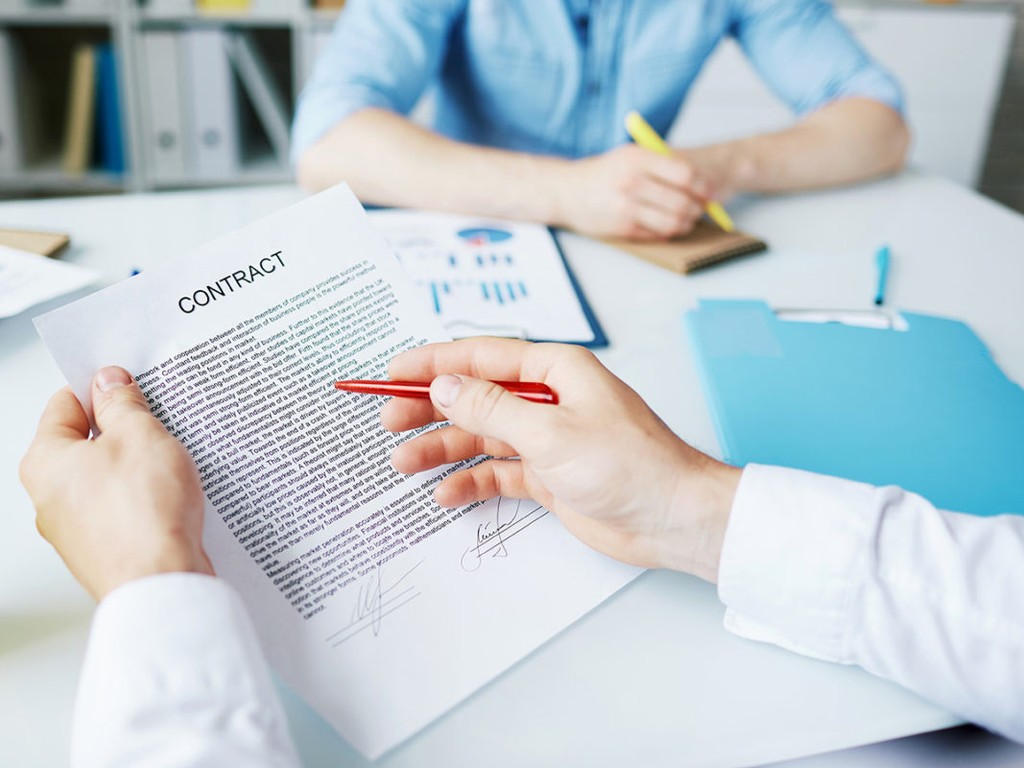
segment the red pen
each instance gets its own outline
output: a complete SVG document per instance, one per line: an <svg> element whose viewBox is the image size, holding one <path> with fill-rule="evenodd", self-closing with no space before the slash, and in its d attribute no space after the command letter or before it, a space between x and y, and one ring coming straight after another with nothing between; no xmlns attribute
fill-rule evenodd
<svg viewBox="0 0 1024 768"><path fill-rule="evenodd" d="M423 399L429 399L430 382L383 380L350 380L335 382L335 389L357 393ZM491 381L525 400L537 403L558 404L557 394L545 384L534 382L506 381Z"/></svg>

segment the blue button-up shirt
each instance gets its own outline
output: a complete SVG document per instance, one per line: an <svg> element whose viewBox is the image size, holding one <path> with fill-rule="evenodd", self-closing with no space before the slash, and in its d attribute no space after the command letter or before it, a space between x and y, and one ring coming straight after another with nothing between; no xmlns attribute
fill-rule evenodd
<svg viewBox="0 0 1024 768"><path fill-rule="evenodd" d="M823 0L349 0L306 88L302 92L292 133L295 158L340 120L365 107L380 107L407 115L428 88L436 93L435 130L459 141L541 154L580 157L603 152L627 140L622 119L629 110L638 109L660 133L667 133L704 62L724 37L733 36L771 89L800 116L840 97L869 97L902 111L901 92L894 78L869 58Z"/></svg>

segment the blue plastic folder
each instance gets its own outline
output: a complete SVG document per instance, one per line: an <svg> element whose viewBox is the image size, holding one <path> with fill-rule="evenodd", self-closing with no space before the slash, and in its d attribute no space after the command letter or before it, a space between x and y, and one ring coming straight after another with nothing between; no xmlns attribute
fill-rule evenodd
<svg viewBox="0 0 1024 768"><path fill-rule="evenodd" d="M897 485L922 495L940 508L983 515L1024 512L1024 390L1003 373L979 338L961 321L904 312L905 330L782 320L762 301L702 301L684 318L725 460L741 466L750 462L788 466L883 485Z"/></svg>

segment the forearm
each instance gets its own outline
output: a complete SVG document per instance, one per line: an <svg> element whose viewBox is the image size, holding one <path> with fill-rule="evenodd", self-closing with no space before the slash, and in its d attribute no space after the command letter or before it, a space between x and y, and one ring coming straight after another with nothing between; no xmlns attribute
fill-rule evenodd
<svg viewBox="0 0 1024 768"><path fill-rule="evenodd" d="M723 197L745 192L783 192L845 184L897 171L903 164L909 142L909 133L901 116L889 107L870 99L848 98L828 104L786 130L687 150L687 155L714 180Z"/></svg>
<svg viewBox="0 0 1024 768"><path fill-rule="evenodd" d="M395 113L380 109L364 109L343 120L301 156L298 165L299 184L315 191L345 180L363 203L439 210L560 224L560 177L565 173L569 161L464 144L447 139Z"/></svg>
<svg viewBox="0 0 1024 768"><path fill-rule="evenodd" d="M967 718L1019 740L1024 738L1024 618L1014 586L1024 579L1024 519L1012 515L984 518L938 511L924 499L891 487L881 488L787 469L747 466L736 497L724 543L719 574L719 594L728 607L726 626L740 634L830 661L855 664L898 683Z"/></svg>

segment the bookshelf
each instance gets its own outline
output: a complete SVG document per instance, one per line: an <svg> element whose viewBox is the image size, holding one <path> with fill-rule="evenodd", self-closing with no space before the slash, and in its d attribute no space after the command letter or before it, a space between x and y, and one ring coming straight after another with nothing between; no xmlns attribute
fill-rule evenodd
<svg viewBox="0 0 1024 768"><path fill-rule="evenodd" d="M322 8L317 0L0 0L0 196L117 192L279 182L292 178L288 158L288 132L295 101L313 59L340 11L337 6Z"/></svg>
<svg viewBox="0 0 1024 768"><path fill-rule="evenodd" d="M0 0L0 197L151 190L290 181L287 132L297 96L339 13L339 0ZM1015 20L1014 7L999 3L969 2L939 5L915 0L836 0L839 15L877 58L889 66L903 83L913 135L912 162L972 187L980 180ZM686 146L784 127L793 117L768 91L731 42L720 46L691 91L670 138ZM93 66L105 63L115 86L78 101L79 125L91 125L91 136L78 135L76 162L69 162L69 129L76 60L83 48L92 51ZM98 149L100 136L121 148L120 165ZM90 147L83 164L82 142Z"/></svg>

